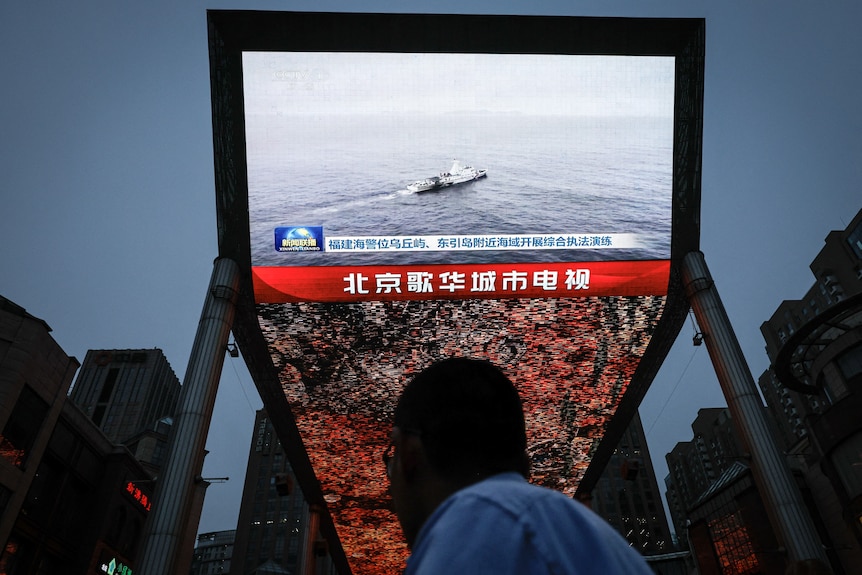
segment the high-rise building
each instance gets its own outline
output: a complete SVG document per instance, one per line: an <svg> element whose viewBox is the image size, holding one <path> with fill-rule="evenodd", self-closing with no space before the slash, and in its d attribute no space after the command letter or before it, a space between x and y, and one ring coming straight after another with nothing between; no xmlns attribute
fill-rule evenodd
<svg viewBox="0 0 862 575"><path fill-rule="evenodd" d="M236 533L234 529L198 534L190 575L224 575L229 574Z"/></svg>
<svg viewBox="0 0 862 575"><path fill-rule="evenodd" d="M862 562L862 410L862 210L845 230L829 232L824 247L810 265L816 281L801 300L784 300L761 328L771 366L759 379L768 417L780 448L784 453L834 573L856 573ZM678 444L668 456L668 499L678 533L684 533L696 557L700 574L782 572L786 553L775 536L752 473L749 458L734 437L732 422L725 409L701 410L694 426L695 440Z"/></svg>
<svg viewBox="0 0 862 575"><path fill-rule="evenodd" d="M312 572L322 574L334 572L323 540L313 526L312 515L299 487L285 453L265 410L259 410L256 414L254 430L251 442L231 567L231 575L275 575L285 573L307 573L308 563L313 562Z"/></svg>
<svg viewBox="0 0 862 575"><path fill-rule="evenodd" d="M852 344L853 322L859 307L858 298L862 291L862 209L845 230L829 232L824 246L809 266L817 280L800 300L784 300L761 329L772 366L760 377L760 387L781 429L781 439L787 449L806 437L810 431L804 422L807 417L819 417L833 404L848 395L847 381L857 375L860 351ZM807 355L804 362L793 361L793 355L805 347ZM780 379L779 370L789 375L793 369L799 372L790 376L791 386ZM849 323L828 328L836 321L836 313ZM828 340L810 340L810 335L825 336ZM822 355L829 347L832 353Z"/></svg>
<svg viewBox="0 0 862 575"><path fill-rule="evenodd" d="M666 479L667 495L674 524L681 543L690 548L696 560L699 574L739 573L744 574L783 572L785 568L785 557L779 553L774 534L748 464L748 458L735 431L728 408L705 408L698 411L698 416L692 424L693 440L678 443L666 457L669 473Z"/></svg>
<svg viewBox="0 0 862 575"><path fill-rule="evenodd" d="M112 442L122 444L146 429L155 429L159 421L174 415L181 387L178 379L161 349L127 349L123 350L88 350L70 395L72 401L81 408Z"/></svg>
<svg viewBox="0 0 862 575"><path fill-rule="evenodd" d="M727 408L701 408L691 426L693 433L693 440L678 443L666 457L670 476L668 500L678 501L679 509L670 509L678 532L683 531L685 515L677 516L675 513L688 507L716 481L720 475L736 461L742 460L746 457L738 440Z"/></svg>
<svg viewBox="0 0 862 575"><path fill-rule="evenodd" d="M761 327L771 365L759 378L760 388L777 425L780 444L788 456L788 463L800 480L816 521L822 523L829 556L835 570L842 568L850 572L862 564L862 421L859 416L862 411L862 213L861 209L845 229L832 231L825 237L825 245L809 265L816 281L800 300L785 300Z"/></svg>
<svg viewBox="0 0 862 575"><path fill-rule="evenodd" d="M809 266L817 280L800 300L784 300L769 319L760 326L766 344L765 349L771 363L770 368L760 376L759 385L777 425L782 446L788 450L808 436L809 430L804 420L810 417L819 418L831 404L846 394L843 375L831 376L835 369L847 371L847 367L840 365L842 361L853 363L853 354L846 352L843 360L833 364L818 355L818 362L827 365L826 369L816 372L823 377L819 384L800 372L800 383L811 388L801 391L783 383L775 369L788 369L788 359L780 358L781 353L792 354L800 345L809 347L805 337L800 337L800 330L819 334L817 326L834 322L833 313L843 308L858 308L860 304L853 304L854 297L862 293L862 210L845 230L829 232L824 246ZM839 329L827 337L834 339L848 330ZM825 347L817 343L812 351ZM815 359L812 354L809 364Z"/></svg>
<svg viewBox="0 0 862 575"><path fill-rule="evenodd" d="M673 549L670 533L640 416L636 413L617 446L592 495L592 508L628 540L631 545L643 555L656 555L668 553Z"/></svg>
<svg viewBox="0 0 862 575"><path fill-rule="evenodd" d="M148 487L154 488L169 448L170 433L181 392L180 382L161 349L111 349L89 350L69 396L104 434L112 442L123 445L154 479ZM186 529L181 536L176 563L186 570L192 563L195 534L209 482L199 480L194 486L188 516L185 520Z"/></svg>
<svg viewBox="0 0 862 575"><path fill-rule="evenodd" d="M745 460L746 456L736 435L728 408L701 408L691 426L693 433L693 439L685 442L679 442L666 457L669 473L666 483L669 505L676 532L681 535L685 533L688 516L687 512L698 498L705 492L736 462Z"/></svg>

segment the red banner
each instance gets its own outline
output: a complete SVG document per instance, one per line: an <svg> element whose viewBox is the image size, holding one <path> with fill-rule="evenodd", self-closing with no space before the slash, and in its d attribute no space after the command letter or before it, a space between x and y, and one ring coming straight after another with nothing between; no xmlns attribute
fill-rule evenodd
<svg viewBox="0 0 862 575"><path fill-rule="evenodd" d="M252 268L255 299L256 303L277 303L306 301L327 302L390 301L449 299L482 299L666 295L670 268L670 260L606 262L473 264L283 267L258 266Z"/></svg>

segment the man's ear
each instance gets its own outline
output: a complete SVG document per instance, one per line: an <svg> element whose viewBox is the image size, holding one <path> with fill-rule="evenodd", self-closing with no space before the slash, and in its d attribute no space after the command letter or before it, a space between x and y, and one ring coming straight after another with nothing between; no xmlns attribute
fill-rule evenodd
<svg viewBox="0 0 862 575"><path fill-rule="evenodd" d="M427 463L427 460L421 438L413 434L405 433L401 433L399 439L400 445L398 446L399 452L398 463L401 467L401 471L405 480L411 482L422 472Z"/></svg>

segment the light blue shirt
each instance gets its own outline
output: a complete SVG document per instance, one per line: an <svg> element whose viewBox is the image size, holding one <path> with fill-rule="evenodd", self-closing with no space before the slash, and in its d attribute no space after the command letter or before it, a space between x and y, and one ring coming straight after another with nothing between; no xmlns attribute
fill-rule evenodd
<svg viewBox="0 0 862 575"><path fill-rule="evenodd" d="M459 491L447 498L428 519L420 530L405 570L405 575L526 574L584 575L589 574L612 575L652 575L652 571L641 556L604 520L582 504L557 491L529 484L518 473L504 473L487 479Z"/></svg>

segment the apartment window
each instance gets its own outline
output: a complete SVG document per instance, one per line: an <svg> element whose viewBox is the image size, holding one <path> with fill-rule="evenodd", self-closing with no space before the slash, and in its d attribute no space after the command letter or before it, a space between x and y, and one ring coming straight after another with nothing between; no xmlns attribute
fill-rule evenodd
<svg viewBox="0 0 862 575"><path fill-rule="evenodd" d="M25 385L22 389L18 399L0 437L0 455L18 467L23 467L48 411L48 404L39 397L29 386Z"/></svg>
<svg viewBox="0 0 862 575"><path fill-rule="evenodd" d="M152 462L154 465L161 466L164 461L166 446L166 442L157 441L153 449Z"/></svg>
<svg viewBox="0 0 862 575"><path fill-rule="evenodd" d="M862 221L860 224L855 227L848 236L847 242L857 258L862 259Z"/></svg>
<svg viewBox="0 0 862 575"><path fill-rule="evenodd" d="M66 476L65 465L48 454L46 454L41 461L28 491L26 498L22 506L22 513L26 515L37 524L48 525L52 515L58 502L58 495L62 489L64 477Z"/></svg>
<svg viewBox="0 0 862 575"><path fill-rule="evenodd" d="M858 345L844 352L835 360L845 381L849 381L862 373L862 345Z"/></svg>
<svg viewBox="0 0 862 575"><path fill-rule="evenodd" d="M120 370L116 368L111 368L104 383L98 399L98 403L107 403L110 399Z"/></svg>
<svg viewBox="0 0 862 575"><path fill-rule="evenodd" d="M832 305L832 300L828 292L826 287L823 283L819 283L818 286L822 296L825 301L828 305Z"/></svg>
<svg viewBox="0 0 862 575"><path fill-rule="evenodd" d="M862 459L862 432L858 432L846 440L837 447L830 456L832 463L846 491L848 496L852 499L862 494Z"/></svg>
<svg viewBox="0 0 862 575"><path fill-rule="evenodd" d="M92 416L92 421L101 428L103 419L115 385L119 374L119 368L111 368L106 377L98 399L96 408Z"/></svg>
<svg viewBox="0 0 862 575"><path fill-rule="evenodd" d="M726 515L712 519L708 522L708 526L715 553L724 573L753 573L758 572L760 566L751 536L739 511L733 511Z"/></svg>
<svg viewBox="0 0 862 575"><path fill-rule="evenodd" d="M108 405L103 404L97 406L94 411L92 416L92 420L96 425L100 425L104 417L105 412Z"/></svg>

